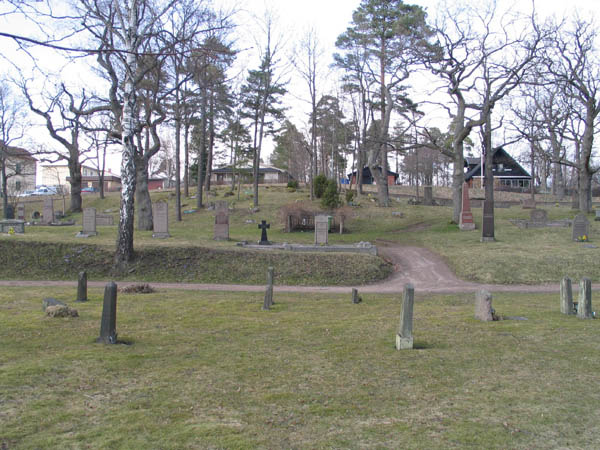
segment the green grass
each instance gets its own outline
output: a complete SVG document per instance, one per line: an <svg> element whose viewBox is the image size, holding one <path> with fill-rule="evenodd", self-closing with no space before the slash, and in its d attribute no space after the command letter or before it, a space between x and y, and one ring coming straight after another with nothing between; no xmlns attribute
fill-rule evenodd
<svg viewBox="0 0 600 450"><path fill-rule="evenodd" d="M249 210L252 200L242 188L241 199L223 196L225 189L217 189L217 200L226 199L235 203L230 218L230 242L213 241L214 212L205 210L192 214L184 214L181 222L175 221L173 192L153 192L153 201L168 200L170 204L170 239L153 239L150 231L135 231L135 248L140 256L125 279L133 280L262 283L267 264L280 266L279 279L291 284L334 284L347 285L384 278L389 272L389 267L379 261L360 256L346 254L333 259L329 256L298 254L273 256L271 262L256 253L237 253L236 243L242 241L257 241L261 235L256 223L264 219L271 223L269 239L275 242L312 243L315 237L312 232L285 233L280 211L282 205L308 200L308 191L304 188L290 194L284 187L260 187L260 212L252 214ZM571 228L519 229L508 220L529 218L529 211L519 207L497 208L495 212L496 243L480 243L481 208L473 210L478 231L463 232L449 222L452 215L451 207L409 206L405 200L393 200L391 208L377 208L372 197L362 196L352 218L346 221L347 234L330 233L329 240L331 244L386 241L403 245L414 245L426 247L441 255L460 278L476 282L511 284L519 283L530 284L556 282L566 274L576 280L586 275L594 281L600 280L600 248L587 248L584 244L571 241ZM28 227L24 236L0 235L0 248L5 242L60 243L76 249L84 245L98 246L103 256L99 259L109 264L116 239L117 227L98 227L99 235L83 240L75 237L80 225L73 227ZM72 278L81 267L64 268L63 262L40 252L33 258L28 251L7 254L6 249L0 278L38 278L57 279ZM84 196L84 206L93 206L99 211L111 210L117 219L119 198L114 192L101 201L96 193ZM573 218L576 212L564 207L545 206L551 220ZM591 214L591 244L599 247L600 229ZM185 268L174 254L186 259L192 254L194 269ZM183 210L195 207L195 199L183 198ZM10 269L11 261L19 261L24 270ZM82 214L75 214L70 217L80 224ZM392 211L403 211L404 217L392 216ZM161 251L165 252L166 264L162 267ZM364 276L359 273L363 264L366 268ZM149 260L146 255L155 255L157 260ZM102 274L109 269L98 268ZM211 255L201 259L196 255ZM55 208L61 203L56 199Z"/></svg>
<svg viewBox="0 0 600 450"><path fill-rule="evenodd" d="M262 294L167 291L143 295L119 294L117 325L118 337L131 345L104 346L93 342L99 333L102 291L90 288L90 302L74 305L75 289L54 288L3 288L0 294L0 442L10 448L378 448L598 448L599 392L595 381L600 368L598 339L600 322L560 315L557 295L495 295L494 306L500 314L526 316L528 321L475 322L471 295L416 297L414 325L415 349L398 352L394 348L394 338L400 314L400 296L363 295L363 303L353 306L349 295L276 294L274 310L261 312ZM40 300L48 295L64 300L79 310L80 318L62 319L44 318Z"/></svg>

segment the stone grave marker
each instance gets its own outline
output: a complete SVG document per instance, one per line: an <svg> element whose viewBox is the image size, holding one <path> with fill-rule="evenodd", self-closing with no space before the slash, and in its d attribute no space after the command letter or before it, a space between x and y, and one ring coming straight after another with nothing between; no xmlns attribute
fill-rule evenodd
<svg viewBox="0 0 600 450"><path fill-rule="evenodd" d="M15 218L15 211L13 206L14 205L8 204L6 208L6 215L5 213L6 219L14 220Z"/></svg>
<svg viewBox="0 0 600 450"><path fill-rule="evenodd" d="M114 225L114 218L112 214L96 214L96 226L110 226Z"/></svg>
<svg viewBox="0 0 600 450"><path fill-rule="evenodd" d="M229 215L228 202L224 201L218 201L215 205L216 210L214 230L214 240L229 240Z"/></svg>
<svg viewBox="0 0 600 450"><path fill-rule="evenodd" d="M267 231L270 227L270 223L269 225L265 220L262 220L260 225L259 223L258 228L261 229L261 239L259 243L259 245L271 245L271 244L268 240Z"/></svg>
<svg viewBox="0 0 600 450"><path fill-rule="evenodd" d="M325 215L315 215L315 245L327 245L328 243L329 220L329 216Z"/></svg>
<svg viewBox="0 0 600 450"><path fill-rule="evenodd" d="M24 221L25 219L25 205L22 203L18 203L17 206L17 219L20 220Z"/></svg>
<svg viewBox="0 0 600 450"><path fill-rule="evenodd" d="M591 280L588 278L582 278L580 281L579 290L579 294L577 310L577 317L583 319L588 319L592 318L592 291Z"/></svg>
<svg viewBox="0 0 600 450"><path fill-rule="evenodd" d="M273 267L268 267L267 278L267 285L262 310L269 310L274 303L273 298L273 287L274 271Z"/></svg>
<svg viewBox="0 0 600 450"><path fill-rule="evenodd" d="M355 304L362 302L362 298L359 296L358 291L356 288L352 288L352 303Z"/></svg>
<svg viewBox="0 0 600 450"><path fill-rule="evenodd" d="M464 182L462 189L462 203L460 216L459 225L460 230L474 230L475 226L470 206L469 191L469 186L467 182Z"/></svg>
<svg viewBox="0 0 600 450"><path fill-rule="evenodd" d="M547 211L542 209L532 209L530 212L530 221L535 225L544 226L547 222Z"/></svg>
<svg viewBox="0 0 600 450"><path fill-rule="evenodd" d="M535 200L529 198L522 201L522 209L534 209L536 208L536 204Z"/></svg>
<svg viewBox="0 0 600 450"><path fill-rule="evenodd" d="M590 225L586 215L582 213L576 215L573 221L572 228L572 240L577 241L582 240L584 235L586 240L589 240Z"/></svg>
<svg viewBox="0 0 600 450"><path fill-rule="evenodd" d="M0 233L6 233L13 234L11 233L23 234L25 231L25 223L23 220L9 219L0 220Z"/></svg>
<svg viewBox="0 0 600 450"><path fill-rule="evenodd" d="M595 212L595 216L594 221L600 221L600 209L596 209Z"/></svg>
<svg viewBox="0 0 600 450"><path fill-rule="evenodd" d="M97 235L96 226L96 208L84 208L83 211L82 225L83 223L82 230L76 235L79 237L84 237L95 236Z"/></svg>
<svg viewBox="0 0 600 450"><path fill-rule="evenodd" d="M412 333L413 325L414 286L409 283L404 286L403 300L402 313L399 328L396 337L396 350L407 349L413 349L413 337Z"/></svg>
<svg viewBox="0 0 600 450"><path fill-rule="evenodd" d="M76 302L85 302L88 300L87 295L87 274L85 271L81 271L78 275L78 279L77 296Z"/></svg>
<svg viewBox="0 0 600 450"><path fill-rule="evenodd" d="M166 238L170 237L168 226L168 202L158 202L153 204L153 238Z"/></svg>
<svg viewBox="0 0 600 450"><path fill-rule="evenodd" d="M117 295L117 286L115 282L110 282L105 287L101 324L100 335L96 342L107 344L117 344L116 321Z"/></svg>
<svg viewBox="0 0 600 450"><path fill-rule="evenodd" d="M572 283L570 278L565 276L561 281L560 286L560 299L561 313L571 315L575 313L574 311L572 293Z"/></svg>
<svg viewBox="0 0 600 450"><path fill-rule="evenodd" d="M42 219L42 223L46 224L50 224L54 221L54 217L53 200L50 196L49 198L44 198L43 205Z"/></svg>
<svg viewBox="0 0 600 450"><path fill-rule="evenodd" d="M486 242L495 241L494 222L494 207L493 202L485 200L483 206L482 236L481 239L482 242Z"/></svg>
<svg viewBox="0 0 600 450"><path fill-rule="evenodd" d="M485 322L489 321L493 321L492 300L492 295L488 292L484 290L480 290L476 293L475 310L475 318Z"/></svg>

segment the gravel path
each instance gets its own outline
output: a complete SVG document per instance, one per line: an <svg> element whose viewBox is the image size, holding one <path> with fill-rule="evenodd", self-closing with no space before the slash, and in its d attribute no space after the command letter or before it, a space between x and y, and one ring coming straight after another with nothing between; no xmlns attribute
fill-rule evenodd
<svg viewBox="0 0 600 450"><path fill-rule="evenodd" d="M386 280L373 284L353 287L358 287L361 293L401 293L406 283L412 283L417 292L428 293L457 293L474 292L480 289L485 289L491 292L537 292L544 293L553 292L559 294L559 284L529 285L502 285L480 284L463 281L457 278L439 256L424 248L408 246L401 246L391 243L379 242L385 244L379 247L379 255L394 265L395 269L393 275ZM261 292L266 288L262 285L235 285L213 284L175 283L150 283L154 288L163 289L201 290L208 291L238 291ZM343 293L351 293L352 286L277 286L273 288L276 292ZM77 286L77 281L0 281L0 286ZM88 281L88 287L101 287L105 285L106 281ZM139 283L127 282L120 282L120 287ZM573 285L575 292L578 286Z"/></svg>

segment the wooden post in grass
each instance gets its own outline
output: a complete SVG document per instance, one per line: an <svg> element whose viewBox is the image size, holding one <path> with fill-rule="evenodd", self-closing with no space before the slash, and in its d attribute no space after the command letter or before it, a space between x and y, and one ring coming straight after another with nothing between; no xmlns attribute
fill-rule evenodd
<svg viewBox="0 0 600 450"><path fill-rule="evenodd" d="M274 303L273 298L273 267L268 267L267 278L267 286L262 309L265 310L269 310Z"/></svg>
<svg viewBox="0 0 600 450"><path fill-rule="evenodd" d="M561 313L565 314L570 315L574 314L573 302L572 291L572 283L569 277L565 276L561 281L560 286L560 299Z"/></svg>
<svg viewBox="0 0 600 450"><path fill-rule="evenodd" d="M100 336L97 340L97 342L108 344L117 344L116 321L117 293L117 286L115 282L110 282L105 287L103 309L102 314Z"/></svg>
<svg viewBox="0 0 600 450"><path fill-rule="evenodd" d="M406 349L413 349L413 334L412 336L414 293L414 288L412 284L409 283L404 286L402 313L399 328L396 338L396 346L397 350Z"/></svg>
<svg viewBox="0 0 600 450"><path fill-rule="evenodd" d="M583 278L580 280L579 291L579 297L578 302L577 317L583 319L587 319L592 318L592 291L591 280L588 278Z"/></svg>
<svg viewBox="0 0 600 450"><path fill-rule="evenodd" d="M85 271L81 271L78 275L77 300L76 298L77 303L78 302L84 302L88 300L87 295L87 274Z"/></svg>

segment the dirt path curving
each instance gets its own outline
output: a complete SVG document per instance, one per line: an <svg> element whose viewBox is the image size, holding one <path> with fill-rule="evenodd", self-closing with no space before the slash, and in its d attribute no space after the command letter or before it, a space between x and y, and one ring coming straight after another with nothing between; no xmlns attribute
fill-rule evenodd
<svg viewBox="0 0 600 450"><path fill-rule="evenodd" d="M412 283L417 292L426 293L461 293L474 292L480 289L485 289L491 292L552 292L559 293L559 284L529 285L503 285L479 284L460 280L452 272L442 259L434 253L424 248L409 246L402 246L380 240L379 255L394 265L395 269L391 277L383 281L368 285L358 286L361 293L401 293L406 283ZM265 290L264 285L236 285L214 284L176 283L150 283L156 289L175 289L209 291L239 291L260 292ZM277 292L340 293L351 293L352 286L277 286L273 288ZM76 281L0 281L0 286L77 286ZM95 287L103 287L107 281L88 281L88 286ZM120 282L120 287L139 283L132 282ZM578 287L573 286L575 291Z"/></svg>

